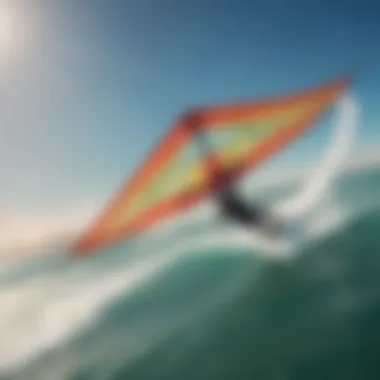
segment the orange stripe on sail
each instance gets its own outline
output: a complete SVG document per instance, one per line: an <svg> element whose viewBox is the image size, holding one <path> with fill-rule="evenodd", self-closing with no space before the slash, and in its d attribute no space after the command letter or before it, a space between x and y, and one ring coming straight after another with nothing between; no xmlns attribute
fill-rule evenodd
<svg viewBox="0 0 380 380"><path fill-rule="evenodd" d="M310 100L317 101L324 101L329 102L340 96L351 82L351 78L345 77L330 83L329 83L318 88L296 93L285 97L281 97L237 104L213 107L199 110L199 118L202 122L203 128L207 130L220 128L222 124L227 125L227 124L243 122L249 119L252 121L266 117L270 114L280 112L298 103L306 102Z"/></svg>

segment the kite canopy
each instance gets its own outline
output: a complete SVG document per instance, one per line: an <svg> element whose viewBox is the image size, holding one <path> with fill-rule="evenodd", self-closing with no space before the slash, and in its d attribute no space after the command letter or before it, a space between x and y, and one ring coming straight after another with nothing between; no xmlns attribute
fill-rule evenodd
<svg viewBox="0 0 380 380"><path fill-rule="evenodd" d="M184 115L167 132L130 181L126 183L95 223L76 244L73 253L78 256L91 253L106 245L113 244L121 240L130 238L188 209L206 197L238 179L248 171L256 167L295 140L312 127L317 121L345 91L349 83L348 78L342 78L313 89L290 95L270 99L196 109ZM217 172L224 172L223 180L215 181Z"/></svg>

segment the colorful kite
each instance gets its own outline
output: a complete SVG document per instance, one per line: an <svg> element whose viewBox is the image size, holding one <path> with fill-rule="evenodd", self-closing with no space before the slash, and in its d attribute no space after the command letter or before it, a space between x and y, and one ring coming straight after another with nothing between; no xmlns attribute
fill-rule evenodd
<svg viewBox="0 0 380 380"><path fill-rule="evenodd" d="M345 91L350 81L346 77L310 90L277 98L195 109L181 117L175 125L170 128L132 178L121 190L91 228L84 235L75 246L73 251L76 256L90 254L102 247L134 236L188 209L197 203L238 179L287 146L312 127L317 121Z"/></svg>

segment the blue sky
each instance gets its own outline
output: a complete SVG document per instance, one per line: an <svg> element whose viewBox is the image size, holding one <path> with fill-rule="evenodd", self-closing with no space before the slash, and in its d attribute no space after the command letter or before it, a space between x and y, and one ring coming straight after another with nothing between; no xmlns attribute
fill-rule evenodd
<svg viewBox="0 0 380 380"><path fill-rule="evenodd" d="M2 184L0 207L7 210L43 210L95 198L106 199L132 171L157 139L182 110L190 106L269 95L305 88L347 72L356 73L354 88L362 103L362 123L359 144L371 143L380 136L377 131L380 78L380 4L376 1L340 1L260 0L195 0L187 2L178 0L33 0L27 1L10 1L4 10L13 16L15 46L11 53L0 45L0 145ZM315 153L322 140L323 128L312 143Z"/></svg>

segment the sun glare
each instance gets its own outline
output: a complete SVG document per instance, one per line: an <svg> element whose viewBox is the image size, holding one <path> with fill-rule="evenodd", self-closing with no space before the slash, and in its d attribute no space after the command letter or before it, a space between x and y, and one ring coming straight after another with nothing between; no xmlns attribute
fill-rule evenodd
<svg viewBox="0 0 380 380"><path fill-rule="evenodd" d="M17 57L22 51L24 47L24 42L22 37L25 35L23 22L21 20L21 15L18 8L15 3L9 2L3 2L0 0L0 63L2 68L7 67L7 68L12 67L7 65Z"/></svg>
<svg viewBox="0 0 380 380"><path fill-rule="evenodd" d="M14 21L10 11L6 9L1 9L0 7L0 48L1 50L10 48L13 44L14 38Z"/></svg>

